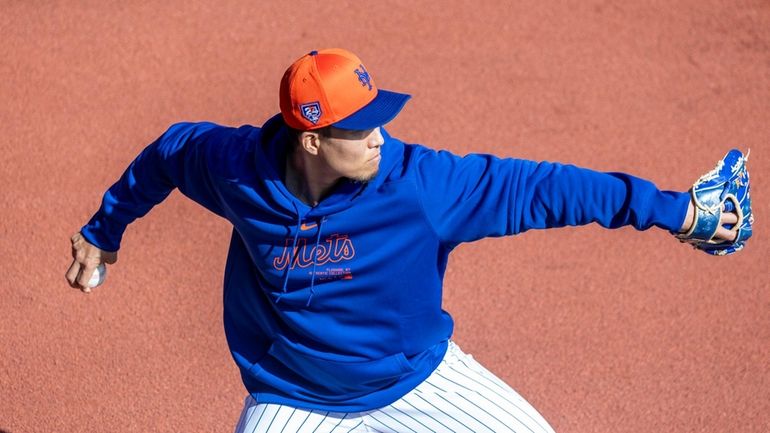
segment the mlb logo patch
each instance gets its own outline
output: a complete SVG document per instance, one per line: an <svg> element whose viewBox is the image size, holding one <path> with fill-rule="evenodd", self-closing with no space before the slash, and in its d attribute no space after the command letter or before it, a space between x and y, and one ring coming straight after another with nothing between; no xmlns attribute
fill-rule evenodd
<svg viewBox="0 0 770 433"><path fill-rule="evenodd" d="M322 111L319 102L315 101L316 102L312 102L300 105L300 110L303 117L315 125L319 120L322 115Z"/></svg>

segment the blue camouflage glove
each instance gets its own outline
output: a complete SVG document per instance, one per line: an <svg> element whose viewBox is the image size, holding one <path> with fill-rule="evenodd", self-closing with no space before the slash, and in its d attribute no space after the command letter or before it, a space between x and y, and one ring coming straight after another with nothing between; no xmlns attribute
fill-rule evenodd
<svg viewBox="0 0 770 433"><path fill-rule="evenodd" d="M694 222L688 232L675 235L682 242L689 243L695 248L712 255L727 255L741 250L752 234L752 225L754 221L751 206L749 180L749 175L746 165L749 153L744 156L738 149L731 149L714 169L700 177L690 190L695 213ZM737 235L734 241L726 241L719 239L714 239L719 225L722 212L734 212L738 215L738 220L734 227L730 226L724 227L728 229L737 228Z"/></svg>

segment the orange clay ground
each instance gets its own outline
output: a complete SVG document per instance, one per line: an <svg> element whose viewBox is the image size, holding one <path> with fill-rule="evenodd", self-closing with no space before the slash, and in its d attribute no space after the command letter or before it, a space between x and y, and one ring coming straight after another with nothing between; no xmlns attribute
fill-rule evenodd
<svg viewBox="0 0 770 433"><path fill-rule="evenodd" d="M340 46L358 53L380 86L415 96L388 131L399 138L461 153L477 152L570 163L599 170L627 172L653 180L661 189L685 190L732 147L750 148L756 233L743 253L716 259L679 244L666 231L605 230L595 226L535 232L463 246L453 255L446 280L445 308L457 319L455 341L525 396L560 433L715 432L770 432L770 294L767 189L770 158L770 4L766 1L680 1L470 2L456 0L443 2L283 2L121 2L0 2L0 216L0 255L4 277L0 283L0 422L1 432L232 432L246 395L226 346L222 327L221 282L230 229L227 223L175 193L143 219L130 226L106 284L89 296L69 288L63 276L71 261L69 239L99 206L101 196L137 153L175 121L209 120L228 125L260 124L278 110L277 85L286 66L311 49Z"/></svg>

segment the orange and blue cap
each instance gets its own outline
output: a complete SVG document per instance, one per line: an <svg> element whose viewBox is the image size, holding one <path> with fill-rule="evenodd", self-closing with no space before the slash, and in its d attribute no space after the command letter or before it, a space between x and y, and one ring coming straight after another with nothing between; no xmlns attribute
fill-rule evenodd
<svg viewBox="0 0 770 433"><path fill-rule="evenodd" d="M298 59L286 71L281 81L280 90L280 105L282 116L286 124L295 129L304 131L322 128L330 125L340 129L353 130L368 130L384 125L396 117L411 96L377 88L373 78L358 57L347 50L335 48L311 52Z"/></svg>

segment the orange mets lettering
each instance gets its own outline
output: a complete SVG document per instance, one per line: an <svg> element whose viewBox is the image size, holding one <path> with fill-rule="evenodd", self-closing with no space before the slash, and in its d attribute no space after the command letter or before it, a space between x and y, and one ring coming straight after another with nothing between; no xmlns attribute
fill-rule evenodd
<svg viewBox="0 0 770 433"><path fill-rule="evenodd" d="M284 248L280 256L274 258L273 265L276 270L282 270L290 265L290 270L296 267L305 268L313 265L313 258L316 257L316 265L323 265L330 262L335 263L345 260L351 260L355 255L355 250L351 240L347 235L334 234L325 240L316 247L314 244L308 245L307 239L299 239L297 243L296 247L292 248L293 239L286 239Z"/></svg>

